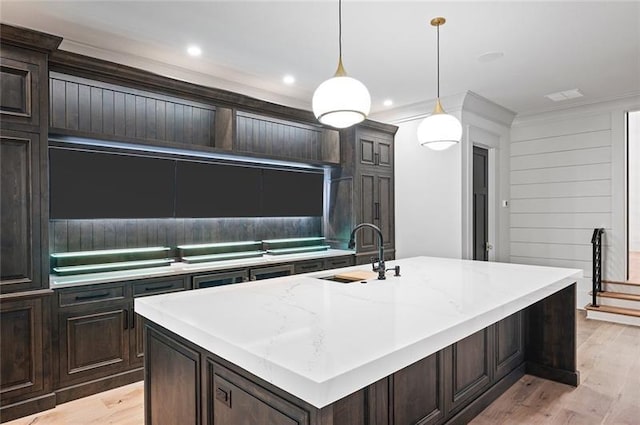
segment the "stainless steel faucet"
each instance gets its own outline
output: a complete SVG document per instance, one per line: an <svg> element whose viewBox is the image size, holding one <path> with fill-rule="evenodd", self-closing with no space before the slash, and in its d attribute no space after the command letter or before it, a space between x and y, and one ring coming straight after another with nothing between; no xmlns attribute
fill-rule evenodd
<svg viewBox="0 0 640 425"><path fill-rule="evenodd" d="M383 244L383 236L380 228L372 224L368 223L361 223L355 227L352 231L350 235L350 239L348 245L351 250L355 247L355 233L360 229L364 227L368 227L374 230L378 237L378 265L375 264L375 260L372 261L373 271L378 271L378 280L386 280L385 271L384 253Z"/></svg>

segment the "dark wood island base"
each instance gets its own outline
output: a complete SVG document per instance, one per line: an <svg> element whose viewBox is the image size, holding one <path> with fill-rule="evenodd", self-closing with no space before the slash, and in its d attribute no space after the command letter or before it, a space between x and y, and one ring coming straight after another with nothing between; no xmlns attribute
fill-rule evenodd
<svg viewBox="0 0 640 425"><path fill-rule="evenodd" d="M145 425L197 424L202 425L347 425L463 424L471 420L526 373L575 386L579 385L579 374L576 368L576 313L574 284L433 354L320 409L176 335L153 322L147 321L145 326Z"/></svg>

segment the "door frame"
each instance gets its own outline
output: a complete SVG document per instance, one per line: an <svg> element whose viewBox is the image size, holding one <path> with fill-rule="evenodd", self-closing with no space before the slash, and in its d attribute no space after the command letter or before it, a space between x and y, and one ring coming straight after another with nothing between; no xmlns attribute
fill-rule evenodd
<svg viewBox="0 0 640 425"><path fill-rule="evenodd" d="M463 155L463 187L462 214L463 226L462 239L462 259L473 259L473 147L476 146L488 150L488 218L487 241L493 247L488 254L488 261L496 261L500 251L499 224L499 214L497 201L499 190L499 169L500 135L476 126L466 125L467 141Z"/></svg>

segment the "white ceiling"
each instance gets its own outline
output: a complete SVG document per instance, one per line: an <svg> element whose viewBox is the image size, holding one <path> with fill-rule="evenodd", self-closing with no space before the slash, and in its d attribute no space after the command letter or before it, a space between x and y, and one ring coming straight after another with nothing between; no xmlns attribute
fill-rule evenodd
<svg viewBox="0 0 640 425"><path fill-rule="evenodd" d="M518 113L529 113L557 108L561 105L589 103L640 93L640 2L559 2L427 2L343 0L343 53L345 67L349 75L362 81L371 92L373 113L390 109L382 105L383 99L393 99L395 108L435 98L435 30L427 21L436 16L445 16L448 22L441 29L441 95L446 96L470 90ZM207 2L155 1L1 1L0 20L5 23L28 27L64 37L62 49L123 63L185 80L238 92L282 104L309 109L314 88L334 73L337 60L337 1L211 1ZM554 103L543 95L575 88L582 90L583 98ZM478 55L494 51L504 52L504 58L488 63L478 62ZM191 58L184 52L189 42L202 46L202 58ZM298 79L293 86L285 86L280 80L288 72Z"/></svg>

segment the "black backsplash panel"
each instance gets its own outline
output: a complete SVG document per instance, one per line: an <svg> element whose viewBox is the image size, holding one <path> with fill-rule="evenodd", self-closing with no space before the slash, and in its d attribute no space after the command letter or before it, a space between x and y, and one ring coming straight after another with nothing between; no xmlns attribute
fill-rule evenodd
<svg viewBox="0 0 640 425"><path fill-rule="evenodd" d="M236 241L319 236L323 235L322 217L278 217L276 218L215 218L181 219L170 218L156 219L96 219L74 220L50 220L49 237L50 253L123 248L166 246L173 248L182 244L223 242Z"/></svg>

